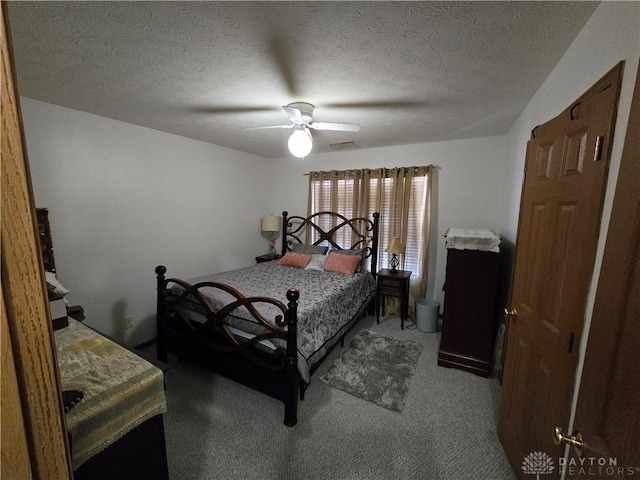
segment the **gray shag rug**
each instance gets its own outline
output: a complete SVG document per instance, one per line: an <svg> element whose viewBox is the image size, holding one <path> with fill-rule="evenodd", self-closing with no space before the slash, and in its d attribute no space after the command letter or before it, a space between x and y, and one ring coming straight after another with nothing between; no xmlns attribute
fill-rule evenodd
<svg viewBox="0 0 640 480"><path fill-rule="evenodd" d="M354 337L348 348L344 350L331 367L320 379L324 383L357 397L393 411L401 412L404 408L417 362L423 347L415 342L388 337L377 334L365 328Z"/></svg>

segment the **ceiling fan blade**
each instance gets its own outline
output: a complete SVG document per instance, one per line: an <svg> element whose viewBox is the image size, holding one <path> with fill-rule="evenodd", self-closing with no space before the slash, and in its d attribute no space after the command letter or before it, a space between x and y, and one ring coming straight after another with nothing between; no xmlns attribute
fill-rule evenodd
<svg viewBox="0 0 640 480"><path fill-rule="evenodd" d="M296 124L291 124L287 125L282 125L268 126L252 127L248 127L242 129L244 130L248 130L269 129L289 129L293 128Z"/></svg>
<svg viewBox="0 0 640 480"><path fill-rule="evenodd" d="M287 114L287 115L292 122L299 124L304 124L305 122L301 112L299 109L289 106L283 106L282 108L284 109Z"/></svg>
<svg viewBox="0 0 640 480"><path fill-rule="evenodd" d="M398 100L381 101L359 102L333 103L327 104L323 104L324 107L337 108L354 108L358 109L373 108L380 109L387 108L391 109L398 108L417 108L429 106L428 102L404 99L400 99Z"/></svg>
<svg viewBox="0 0 640 480"><path fill-rule="evenodd" d="M359 132L361 127L357 124L337 123L314 122L307 125L310 128L317 130L329 130L338 131Z"/></svg>
<svg viewBox="0 0 640 480"><path fill-rule="evenodd" d="M202 106L191 108L188 111L207 114L247 113L260 112L272 112L276 110L274 107L257 106L233 105L224 105L220 106Z"/></svg>
<svg viewBox="0 0 640 480"><path fill-rule="evenodd" d="M267 40L267 45L268 51L286 86L290 95L297 96L297 87L295 79L295 69L292 65L293 50L292 46L292 42L288 40L285 36L276 32L271 32Z"/></svg>

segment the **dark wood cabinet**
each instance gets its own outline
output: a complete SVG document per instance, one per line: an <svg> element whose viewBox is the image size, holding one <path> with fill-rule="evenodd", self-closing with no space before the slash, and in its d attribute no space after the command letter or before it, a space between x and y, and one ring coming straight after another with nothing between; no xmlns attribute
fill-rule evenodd
<svg viewBox="0 0 640 480"><path fill-rule="evenodd" d="M464 370L485 377L491 374L495 336L497 327L497 301L499 270L499 253L485 251L448 249L444 294L443 327L437 365Z"/></svg>

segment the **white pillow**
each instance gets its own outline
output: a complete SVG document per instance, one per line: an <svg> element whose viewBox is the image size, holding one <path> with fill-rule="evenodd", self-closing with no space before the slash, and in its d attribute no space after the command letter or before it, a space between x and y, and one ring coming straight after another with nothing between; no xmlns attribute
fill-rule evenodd
<svg viewBox="0 0 640 480"><path fill-rule="evenodd" d="M327 255L319 254L312 254L311 260L304 269L307 270L311 270L324 271L324 265L328 257Z"/></svg>
<svg viewBox="0 0 640 480"><path fill-rule="evenodd" d="M61 295L65 295L69 293L69 292L58 280L54 272L45 271L46 282L53 286L55 290L54 290L57 294Z"/></svg>

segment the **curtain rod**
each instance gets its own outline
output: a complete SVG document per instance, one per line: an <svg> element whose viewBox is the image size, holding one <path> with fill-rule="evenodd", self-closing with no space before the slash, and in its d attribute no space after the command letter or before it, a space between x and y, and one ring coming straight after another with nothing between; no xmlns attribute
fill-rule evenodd
<svg viewBox="0 0 640 480"><path fill-rule="evenodd" d="M388 167L370 168L360 169L363 170L381 170L379 169L387 170L391 170L395 168L404 168L402 169L407 170L410 168L430 168L435 170L439 170L442 168L438 165L427 165L429 166L411 167ZM358 170L359 169L348 169L350 170L345 170L339 172L354 172ZM303 176L308 176L311 174L309 173L304 173Z"/></svg>

